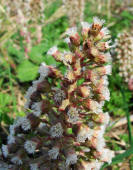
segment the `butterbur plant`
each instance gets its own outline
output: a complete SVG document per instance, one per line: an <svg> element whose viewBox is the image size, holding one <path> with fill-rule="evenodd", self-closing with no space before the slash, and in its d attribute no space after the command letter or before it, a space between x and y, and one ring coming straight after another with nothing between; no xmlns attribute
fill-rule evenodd
<svg viewBox="0 0 133 170"><path fill-rule="evenodd" d="M16 32L19 31L20 35L23 40L25 53L25 57L28 58L28 53L31 50L32 46L38 43L42 40L42 25L44 22L44 1L42 0L16 0L18 1L14 0L11 1L9 0L6 1L2 1L2 3L1 3L4 9L5 7L5 13L6 17L3 18L2 23L2 27L5 27L6 24L8 23L8 27L2 29L4 29L4 32L10 29L8 28L11 27L12 27L14 33L16 30ZM19 48L18 42L14 44ZM30 31L34 28L36 30L32 31ZM5 21L7 20L8 21L7 23Z"/></svg>
<svg viewBox="0 0 133 170"><path fill-rule="evenodd" d="M108 113L103 113L102 108L105 100L109 101L108 79L107 76L111 74L111 66L109 65L111 61L111 57L108 51L110 47L108 40L110 37L108 29L103 27L104 21L94 17L92 25L85 22L82 23L82 29L80 34L76 27L69 29L66 33L68 37L67 41L71 51L61 53L55 46L48 51L48 55L52 55L57 61L63 63L67 68L64 75L58 68L52 66L48 66L43 62L39 69L40 77L36 82L35 80L27 92L26 97L27 101L25 107L27 113L25 117L19 117L10 128L10 135L8 136L7 143L2 145L1 160L7 164L9 168L14 170L23 169L27 169L36 170L40 169L45 170L68 170L72 169L81 170L99 170L105 161L106 162L111 163L114 152L110 150L106 147L104 136L103 136L107 125L109 121L109 117Z"/></svg>
<svg viewBox="0 0 133 170"><path fill-rule="evenodd" d="M79 22L83 21L84 17L84 16L85 0L63 0L63 4L67 15L69 19L69 23L71 27L72 26L76 25L77 22Z"/></svg>
<svg viewBox="0 0 133 170"><path fill-rule="evenodd" d="M116 50L118 54L117 56L118 62L120 66L119 67L119 75L124 78L124 81L129 84L128 85L130 90L133 90L133 68L132 70L133 66L133 37L132 33L127 33L126 31L120 34L119 35L117 40L116 41L116 46L117 46ZM121 47L124 45L124 48Z"/></svg>

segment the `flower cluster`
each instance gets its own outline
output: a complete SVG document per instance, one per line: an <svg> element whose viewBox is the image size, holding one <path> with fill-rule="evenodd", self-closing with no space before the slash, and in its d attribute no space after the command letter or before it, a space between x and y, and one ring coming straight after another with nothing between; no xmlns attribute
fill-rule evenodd
<svg viewBox="0 0 133 170"><path fill-rule="evenodd" d="M111 163L114 152L110 150L106 147L104 136L103 136L107 125L109 121L109 117L108 113L103 113L102 108L105 100L109 100L108 80L107 75L111 74L111 66L107 64L111 62L111 57L108 51L109 47L108 41L109 37L109 31L103 25L104 21L94 17L92 25L85 22L82 23L81 37L76 28L71 28L65 33L69 36L67 41L71 51L62 53L55 46L48 51L48 55L52 55L58 62L62 62L66 66L67 70L64 75L58 68L52 66L48 66L44 63L41 65L39 70L40 76L38 80L34 82L27 92L26 97L27 101L25 107L27 113L25 117L19 117L10 128L10 134L7 140L7 145L3 144L1 149L2 151L0 159L10 165L9 170L27 169L36 170L40 169L47 170L68 170L72 169L83 170L99 170L105 161L106 162Z"/></svg>
<svg viewBox="0 0 133 170"><path fill-rule="evenodd" d="M80 22L83 21L84 16L84 12L85 0L63 0L64 7L67 15L69 19L70 26L72 26L76 25L76 24L79 20Z"/></svg>
<svg viewBox="0 0 133 170"><path fill-rule="evenodd" d="M3 7L5 7L6 16L7 18L13 26L15 30L17 28L19 31L21 36L23 37L25 46L25 53L26 57L28 57L28 53L33 45L33 39L35 39L35 41L34 43L38 43L41 41L42 35L42 28L41 24L44 23L44 4L43 0L11 0L6 0L8 1L3 1ZM30 31L33 26L35 28L35 32L31 33L31 31Z"/></svg>
<svg viewBox="0 0 133 170"><path fill-rule="evenodd" d="M116 41L116 46L117 46L116 50L118 54L117 57L119 65L119 75L124 78L125 82L127 82L129 86L129 89L132 90L133 90L133 37L132 33L122 32L124 33L119 34L118 39ZM125 46L124 47L124 48L121 47Z"/></svg>

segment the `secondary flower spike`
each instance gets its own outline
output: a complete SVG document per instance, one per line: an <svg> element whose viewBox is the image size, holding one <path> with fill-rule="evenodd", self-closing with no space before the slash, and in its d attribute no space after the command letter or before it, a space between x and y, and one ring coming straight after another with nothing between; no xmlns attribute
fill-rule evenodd
<svg viewBox="0 0 133 170"><path fill-rule="evenodd" d="M84 12L85 4L85 0L62 0L63 2L64 8L67 15L69 19L69 23L71 27L72 26L76 25L77 22L80 22L84 20Z"/></svg>
<svg viewBox="0 0 133 170"><path fill-rule="evenodd" d="M133 34L125 31L123 33L119 34L118 39L116 41L116 47L117 45L116 52L118 53L117 57L119 65L120 65L119 68L119 75L124 78L124 81L128 83L128 86L131 91L133 91ZM124 45L124 48L121 47Z"/></svg>
<svg viewBox="0 0 133 170"><path fill-rule="evenodd" d="M111 58L107 47L109 47L107 35L109 35L109 31L103 27L104 21L96 17L95 16L93 24L83 23L82 24L81 36L79 33L77 28L71 28L67 33L69 40L70 51L62 53L55 46L48 51L48 55L52 55L58 62L62 62L68 68L64 74L58 69L52 66L48 66L44 63L41 65L39 70L40 76L38 80L34 82L27 92L26 97L27 101L25 105L26 113L27 113L25 117L19 117L10 128L10 134L8 137L7 144L3 144L1 150L1 160L8 165L9 169L18 170L19 168L29 170L70 170L74 169L79 170L100 170L101 166L106 162L110 164L114 156L114 152L108 149L105 142L104 136L103 136L107 125L109 121L109 113L104 113L102 108L105 100L109 101L108 79L107 76L111 74L111 66L109 65Z"/></svg>
<svg viewBox="0 0 133 170"><path fill-rule="evenodd" d="M8 30L10 29L15 31L16 29L16 33L18 30L23 43L25 53L25 57L28 58L29 56L28 52L29 53L32 47L36 44L40 43L42 39L42 26L44 22L45 17L44 12L45 7L44 2L43 0L5 0L7 1L2 1L1 4L5 9L5 11L7 19L6 20L4 16L1 24L2 26L7 25L5 21L8 20L10 26L7 27L6 30ZM18 41L14 41L15 45L19 50L20 48L20 47L17 42ZM5 33L5 28L3 26L4 31ZM30 31L33 29L34 27L34 31Z"/></svg>

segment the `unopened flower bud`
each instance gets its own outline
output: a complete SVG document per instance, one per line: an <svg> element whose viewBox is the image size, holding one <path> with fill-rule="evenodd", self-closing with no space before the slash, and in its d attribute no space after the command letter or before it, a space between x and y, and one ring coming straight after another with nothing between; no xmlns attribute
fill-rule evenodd
<svg viewBox="0 0 133 170"><path fill-rule="evenodd" d="M77 31L77 28L75 27L71 27L73 28L68 29L66 33L66 34L70 36L70 40L73 45L78 46L80 45L80 37Z"/></svg>

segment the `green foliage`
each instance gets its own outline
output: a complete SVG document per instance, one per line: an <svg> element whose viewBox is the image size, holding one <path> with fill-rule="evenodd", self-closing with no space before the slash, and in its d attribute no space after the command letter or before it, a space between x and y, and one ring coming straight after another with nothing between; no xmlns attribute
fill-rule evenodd
<svg viewBox="0 0 133 170"><path fill-rule="evenodd" d="M44 60L43 53L46 52L44 47L46 46L44 44L40 44L35 46L34 46L29 53L30 60L34 63L38 65L40 65Z"/></svg>
<svg viewBox="0 0 133 170"><path fill-rule="evenodd" d="M0 122L3 121L7 124L10 124L11 122L11 120L7 113L10 113L11 115L10 110L9 106L12 104L12 97L8 94L4 93L0 93Z"/></svg>
<svg viewBox="0 0 133 170"><path fill-rule="evenodd" d="M110 28L110 29L112 33L113 38L116 38L119 33L123 31L123 29L127 30L132 28L131 27L133 20L133 16L131 12L124 10L124 11L115 17L111 17L109 21L107 22L111 22L114 23Z"/></svg>
<svg viewBox="0 0 133 170"><path fill-rule="evenodd" d="M105 108L105 110L107 110L115 116L119 116L117 117L124 116L125 114L125 102L123 100L121 91L120 89L122 85L124 89L125 99L127 103L129 103L132 96L131 92L128 89L124 84L124 83L123 79L119 76L118 71L118 67L114 65L113 68L112 74L110 78L109 79L109 87L111 96L110 97L110 101L106 103Z"/></svg>
<svg viewBox="0 0 133 170"><path fill-rule="evenodd" d="M124 140L126 143L129 143L129 139L128 134L120 134L120 139Z"/></svg>
<svg viewBox="0 0 133 170"><path fill-rule="evenodd" d="M13 42L9 41L5 44L6 49L7 48L9 56L11 56L13 60L17 63L19 63L23 61L25 57L23 48L21 46L21 50L18 50L13 44Z"/></svg>
<svg viewBox="0 0 133 170"><path fill-rule="evenodd" d="M38 70L38 66L35 65L29 61L25 60L18 66L17 71L17 77L19 78L20 82L25 82L34 80L37 76Z"/></svg>

